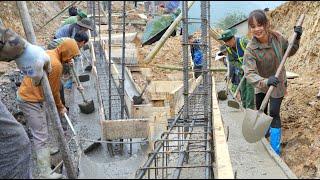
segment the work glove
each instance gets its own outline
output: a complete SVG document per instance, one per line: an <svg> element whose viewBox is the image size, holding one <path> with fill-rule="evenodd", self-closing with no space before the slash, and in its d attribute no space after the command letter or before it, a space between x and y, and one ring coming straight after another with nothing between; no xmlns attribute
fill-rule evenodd
<svg viewBox="0 0 320 180"><path fill-rule="evenodd" d="M296 32L297 33L296 40L300 40L301 36L303 32L302 27L300 26L294 26L294 32Z"/></svg>
<svg viewBox="0 0 320 180"><path fill-rule="evenodd" d="M18 67L23 73L23 74L32 78L32 81L34 85L39 85L43 76L44 70L44 68L47 72L51 72L51 70L50 57L46 54L45 50L38 46L34 45L31 44L27 42L27 44L26 48L22 54L23 55L19 56L16 60L16 63Z"/></svg>
<svg viewBox="0 0 320 180"><path fill-rule="evenodd" d="M278 78L274 76L270 76L268 79L267 84L268 86L272 86L270 85L277 87L278 82L279 84L279 79Z"/></svg>

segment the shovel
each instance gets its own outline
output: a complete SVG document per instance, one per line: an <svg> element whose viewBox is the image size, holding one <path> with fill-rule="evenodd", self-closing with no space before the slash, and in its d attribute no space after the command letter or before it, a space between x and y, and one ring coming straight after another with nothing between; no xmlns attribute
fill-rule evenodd
<svg viewBox="0 0 320 180"><path fill-rule="evenodd" d="M274 86L270 86L262 103L259 110L254 110L247 108L245 111L245 115L242 126L242 132L244 137L247 142L252 143L259 141L260 139L264 137L267 131L268 130L273 118L267 115L263 112L266 106L272 92L274 88ZM293 43L296 38L297 34L295 33L294 33L292 38L285 53L279 66L276 72L275 77L278 77L293 46ZM300 17L296 26L301 26L304 19L304 15L303 13Z"/></svg>
<svg viewBox="0 0 320 180"><path fill-rule="evenodd" d="M89 114L93 112L94 112L95 108L94 105L93 100L86 100L84 95L83 90L78 89L83 99L83 103L82 104L78 104L81 112L85 114ZM73 64L71 67L73 75L75 78L78 86L80 86L80 82L76 73Z"/></svg>
<svg viewBox="0 0 320 180"><path fill-rule="evenodd" d="M221 100L226 100L228 95L228 86L230 81L228 77L227 79L226 86L226 90L220 90L218 93L218 99Z"/></svg>
<svg viewBox="0 0 320 180"><path fill-rule="evenodd" d="M83 59L84 58L80 58L81 68L82 68L82 74L77 77L79 77L79 81L81 82L85 82L90 80L90 78L89 74L85 74L85 72L84 71L86 70L83 70L84 69L83 64ZM91 68L89 72L91 71L92 67L90 64ZM82 57L83 57L84 54L80 53L82 54ZM87 59L86 61L89 63ZM87 65L86 69L88 67Z"/></svg>
<svg viewBox="0 0 320 180"><path fill-rule="evenodd" d="M227 59L227 71L226 78L227 76L226 83L226 90L220 90L218 93L218 99L221 100L226 100L228 95L228 88L230 80L229 76L230 74L229 70L230 70L229 66L229 62Z"/></svg>
<svg viewBox="0 0 320 180"><path fill-rule="evenodd" d="M138 105L143 103L142 102L145 100L142 98L142 96L144 93L147 87L150 82L150 80L147 80L147 82L142 92L139 96L135 96L133 97L133 101L134 105Z"/></svg>
<svg viewBox="0 0 320 180"><path fill-rule="evenodd" d="M239 93L240 89L240 88L242 85L244 81L245 77L243 76L239 84L238 85L238 86L234 94L233 95L233 96L235 100L228 100L227 104L228 104L229 107L232 107L238 109L240 108L240 104L237 99L237 94Z"/></svg>

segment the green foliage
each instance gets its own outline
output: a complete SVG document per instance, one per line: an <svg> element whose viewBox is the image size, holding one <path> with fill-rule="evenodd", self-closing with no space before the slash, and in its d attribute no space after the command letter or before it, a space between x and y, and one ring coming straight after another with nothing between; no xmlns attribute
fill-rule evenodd
<svg viewBox="0 0 320 180"><path fill-rule="evenodd" d="M237 23L247 18L247 16L242 12L230 12L232 13L228 13L225 17L220 19L215 25L215 27L220 28L224 30Z"/></svg>

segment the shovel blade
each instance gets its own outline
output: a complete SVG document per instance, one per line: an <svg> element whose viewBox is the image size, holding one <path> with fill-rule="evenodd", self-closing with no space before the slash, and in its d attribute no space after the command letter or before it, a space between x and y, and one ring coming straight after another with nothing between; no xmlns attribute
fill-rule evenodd
<svg viewBox="0 0 320 180"><path fill-rule="evenodd" d="M84 102L81 104L79 104L80 111L85 114L89 114L93 112L94 112L95 109L93 100L85 102Z"/></svg>
<svg viewBox="0 0 320 180"><path fill-rule="evenodd" d="M91 72L92 68L92 65L88 65L85 69L85 71L90 72Z"/></svg>
<svg viewBox="0 0 320 180"><path fill-rule="evenodd" d="M226 103L228 103L228 106L236 109L239 109L240 107L239 103L233 100L230 100Z"/></svg>
<svg viewBox="0 0 320 180"><path fill-rule="evenodd" d="M90 76L88 74L85 74L77 76L79 77L79 81L81 82L85 82L90 80Z"/></svg>
<svg viewBox="0 0 320 180"><path fill-rule="evenodd" d="M273 118L265 114L261 111L254 110L250 109L246 109L245 112L245 117L243 121L242 128L242 132L244 137L247 142L252 143L256 142L263 138L267 132L271 123Z"/></svg>
<svg viewBox="0 0 320 180"><path fill-rule="evenodd" d="M221 100L226 100L227 98L227 91L226 90L222 90L218 92L218 99Z"/></svg>
<svg viewBox="0 0 320 180"><path fill-rule="evenodd" d="M134 95L133 100L134 105L138 105L143 104L141 103L145 100L140 96L135 96Z"/></svg>

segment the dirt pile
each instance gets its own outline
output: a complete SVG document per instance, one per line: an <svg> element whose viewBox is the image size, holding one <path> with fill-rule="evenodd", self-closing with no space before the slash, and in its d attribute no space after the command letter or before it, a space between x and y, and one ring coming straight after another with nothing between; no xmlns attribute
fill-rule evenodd
<svg viewBox="0 0 320 180"><path fill-rule="evenodd" d="M32 20L33 28L34 28L38 43L41 45L45 45L51 39L52 39L57 27L59 27L62 20L63 20L62 16L58 17L48 24L48 25L41 29L39 28L42 26L54 16L59 13L62 9L68 5L69 3L65 1L27 1L27 6ZM0 17L3 21L4 25L11 28L20 35L24 37L25 36L18 9L15 1L2 1L1 4L2 7L0 13ZM67 15L67 11L63 14Z"/></svg>
<svg viewBox="0 0 320 180"><path fill-rule="evenodd" d="M303 25L303 34L301 38L300 47L297 53L288 59L285 66L288 71L292 71L297 73L301 76L293 80L289 80L288 94L284 99L281 112L283 127L283 150L282 157L289 166L299 178L320 178L320 141L319 137L320 119L320 101L316 99L316 95L320 87L320 53L319 49L320 41L320 14L319 10L320 6L320 2L296 2L292 1L284 4L270 13L272 27L282 33L287 37L291 36L293 32L293 27L301 14L305 13L305 19Z"/></svg>

